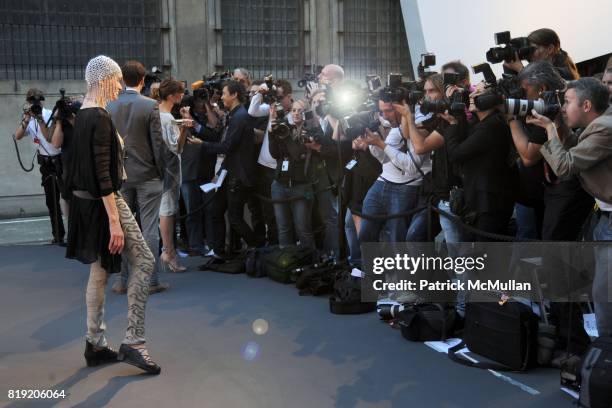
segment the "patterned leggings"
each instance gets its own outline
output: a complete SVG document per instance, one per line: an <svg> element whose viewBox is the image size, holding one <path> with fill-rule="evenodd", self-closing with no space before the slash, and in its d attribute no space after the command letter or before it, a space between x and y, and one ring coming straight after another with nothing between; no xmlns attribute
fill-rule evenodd
<svg viewBox="0 0 612 408"><path fill-rule="evenodd" d="M146 243L130 209L122 197L116 195L116 203L124 236L124 248L122 254L127 257L132 272L129 276L127 295L128 299L128 325L123 344L140 344L145 342L144 332L145 310L149 294L149 284L154 268L155 259ZM108 275L99 260L91 265L90 274L86 292L87 318L87 332L86 339L95 346L106 347L107 341L104 334L106 329L104 318L105 288L108 281Z"/></svg>

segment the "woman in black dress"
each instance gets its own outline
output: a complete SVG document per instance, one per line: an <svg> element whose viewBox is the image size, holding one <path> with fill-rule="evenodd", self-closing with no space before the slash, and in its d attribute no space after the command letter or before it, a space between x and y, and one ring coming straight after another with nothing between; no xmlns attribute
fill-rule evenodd
<svg viewBox="0 0 612 408"><path fill-rule="evenodd" d="M105 107L109 101L116 99L121 88L121 70L114 60L104 56L98 56L89 61L85 73L88 89L82 106L75 118L72 168L67 177L67 185L73 196L70 208L67 258L76 259L91 266L86 294L87 314L87 328L85 358L88 366L95 366L103 363L121 361L134 365L152 374L159 374L161 368L151 360L145 345L144 328L145 310L149 292L149 282L154 266L154 259L129 208L119 193L125 174L123 167L123 142L116 130ZM105 336L104 309L105 289L109 274L119 272L121 267L121 253L128 258L132 271L128 285L128 328L118 353L109 347Z"/></svg>

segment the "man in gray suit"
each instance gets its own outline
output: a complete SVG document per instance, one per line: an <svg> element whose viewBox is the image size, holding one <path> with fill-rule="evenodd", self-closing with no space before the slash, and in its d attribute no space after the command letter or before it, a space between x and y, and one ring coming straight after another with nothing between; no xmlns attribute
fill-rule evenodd
<svg viewBox="0 0 612 408"><path fill-rule="evenodd" d="M124 139L126 156L124 163L127 178L120 191L133 212L138 212L143 235L156 260L156 266L150 282L150 293L162 292L170 287L167 283L160 283L158 274L159 234L159 212L162 193L163 163L166 147L162 138L159 109L156 101L139 94L144 85L145 67L138 61L127 61L122 68L123 79L127 89L120 94L118 99L108 104L108 110L119 133ZM128 273L127 262L124 262L121 274L113 286L113 291L122 294L127 292L127 283Z"/></svg>

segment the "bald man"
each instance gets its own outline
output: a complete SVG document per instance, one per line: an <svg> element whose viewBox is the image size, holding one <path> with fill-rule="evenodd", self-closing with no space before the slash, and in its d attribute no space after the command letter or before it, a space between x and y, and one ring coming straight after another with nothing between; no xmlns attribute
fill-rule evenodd
<svg viewBox="0 0 612 408"><path fill-rule="evenodd" d="M327 64L322 70L318 77L320 83L330 86L331 88L335 88L344 81L344 76L345 76L343 68L341 66L333 64Z"/></svg>

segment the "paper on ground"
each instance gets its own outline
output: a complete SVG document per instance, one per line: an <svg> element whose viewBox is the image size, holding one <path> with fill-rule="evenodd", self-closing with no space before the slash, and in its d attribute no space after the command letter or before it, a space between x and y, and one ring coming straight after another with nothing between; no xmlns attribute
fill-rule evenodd
<svg viewBox="0 0 612 408"><path fill-rule="evenodd" d="M448 353L448 349L452 347L453 347L461 342L461 339L455 338L451 338L444 341L426 341L425 344L426 345L431 348L439 352L444 353Z"/></svg>
<svg viewBox="0 0 612 408"><path fill-rule="evenodd" d="M584 324L584 328L587 334L591 337L599 337L596 322L596 318L594 313L589 313L591 314L584 314L583 316Z"/></svg>

